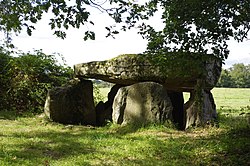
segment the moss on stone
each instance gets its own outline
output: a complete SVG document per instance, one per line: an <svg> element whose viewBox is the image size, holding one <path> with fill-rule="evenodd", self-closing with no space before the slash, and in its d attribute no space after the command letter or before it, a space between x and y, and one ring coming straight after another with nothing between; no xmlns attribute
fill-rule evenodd
<svg viewBox="0 0 250 166"><path fill-rule="evenodd" d="M141 54L120 54L122 55L118 55L118 56L111 59L109 61L117 60L118 59L128 57L132 58L143 55Z"/></svg>
<svg viewBox="0 0 250 166"><path fill-rule="evenodd" d="M102 79L106 81L114 82L120 84L132 84L137 82L148 81L153 81L164 84L168 85L171 87L176 87L193 88L196 83L196 79L204 79L206 83L207 87L212 88L216 83L219 77L220 73L221 65L219 64L220 60L212 55L205 55L196 53L178 52L173 52L169 53L166 53L162 55L142 54L123 54L109 60L96 62L92 62L81 64L75 66L75 72L76 76L82 76L88 78L93 78Z"/></svg>
<svg viewBox="0 0 250 166"><path fill-rule="evenodd" d="M142 63L147 64L145 63L150 63L151 65L159 68L162 74L166 76L166 77L179 78L179 77L188 78L194 75L194 74L200 78L204 78L207 76L207 72L205 67L206 63L212 60L215 60L220 61L220 59L213 55L209 54L192 53L188 52L167 52L167 53L155 55L149 54L122 54L114 58L107 61L106 62L124 61L135 60L137 61L137 64Z"/></svg>

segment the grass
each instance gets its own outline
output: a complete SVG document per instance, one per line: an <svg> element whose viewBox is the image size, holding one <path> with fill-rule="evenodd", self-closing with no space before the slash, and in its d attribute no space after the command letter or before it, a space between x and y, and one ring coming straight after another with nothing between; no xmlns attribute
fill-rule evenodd
<svg viewBox="0 0 250 166"><path fill-rule="evenodd" d="M100 88L100 92L102 96L103 94L104 98L104 102L107 101L107 97L109 92L111 88L110 86L110 88L108 87L106 88Z"/></svg>
<svg viewBox="0 0 250 166"><path fill-rule="evenodd" d="M212 91L212 92L214 96L217 107L217 108L226 109L241 109L245 107L250 106L250 88L214 88Z"/></svg>
<svg viewBox="0 0 250 166"><path fill-rule="evenodd" d="M249 111L249 96L244 93L239 89L215 89L214 92L216 102L221 102L218 111L220 114L219 119L220 123L220 127L212 127L192 129L185 131L180 131L160 125L150 125L139 128L136 126L119 126L111 124L105 127L100 127L65 125L49 122L47 119L40 115L27 116L5 111L0 111L0 165L15 165L39 165L44 166L101 165L150 165L154 166L181 165L250 165L250 136ZM232 100L236 95L243 100ZM223 92L227 92L227 98L223 98ZM238 107L237 102L243 104ZM250 89L245 89L247 93ZM227 102L228 98L231 102ZM232 109L231 113L228 109Z"/></svg>

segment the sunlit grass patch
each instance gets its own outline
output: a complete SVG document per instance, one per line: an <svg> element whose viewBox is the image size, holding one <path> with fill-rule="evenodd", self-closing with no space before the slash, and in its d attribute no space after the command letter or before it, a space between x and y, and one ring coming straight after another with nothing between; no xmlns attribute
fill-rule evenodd
<svg viewBox="0 0 250 166"><path fill-rule="evenodd" d="M235 163L247 164L250 146L248 140L250 131L245 119L239 120L234 116L229 118L225 115L220 115L221 124L219 128L215 127L191 129L187 131L180 131L161 125L149 125L139 128L127 127L125 132L121 132L125 129L124 126L112 125L98 128L92 127L68 125L67 126L54 123L44 123L44 118L35 116L31 117L20 117L15 120L1 119L0 123L2 127L0 130L0 165L66 165L161 165L222 165L220 164L232 165Z"/></svg>
<svg viewBox="0 0 250 166"><path fill-rule="evenodd" d="M219 126L209 126L205 128L200 128L190 129L186 131L178 131L174 127L154 124L141 126L125 126L115 125L111 123L104 127L81 126L75 125L63 125L48 121L45 117L38 115L25 115L14 112L0 111L0 165L44 165L57 166L88 165L161 165L224 165L249 165L250 151L250 129L249 108L247 103L243 108L233 107L237 104L227 105L225 101L224 106L232 106L229 110L224 107L219 107L218 111L219 115ZM215 99L220 99L215 91ZM243 95L243 100L247 97Z"/></svg>
<svg viewBox="0 0 250 166"><path fill-rule="evenodd" d="M244 108L248 106L250 107L250 88L215 88L212 90L213 96L214 94L215 102L216 104L218 109L235 109L240 110L238 109ZM249 108L248 110L250 110Z"/></svg>

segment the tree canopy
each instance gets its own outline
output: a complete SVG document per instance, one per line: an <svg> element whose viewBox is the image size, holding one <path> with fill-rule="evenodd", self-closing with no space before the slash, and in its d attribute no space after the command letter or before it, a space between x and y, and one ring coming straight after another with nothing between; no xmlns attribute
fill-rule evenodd
<svg viewBox="0 0 250 166"><path fill-rule="evenodd" d="M245 66L243 63L237 63L228 69L223 69L221 75L221 76L218 82L217 86L222 87L246 88L250 88L250 64Z"/></svg>
<svg viewBox="0 0 250 166"><path fill-rule="evenodd" d="M194 52L203 53L211 53L223 60L227 58L229 53L227 41L232 38L240 42L247 38L250 30L250 0L184 0L150 0L141 2L132 0L103 0L103 2L95 0L77 0L73 1L57 0L2 0L0 3L0 31L19 33L22 29L26 28L27 33L31 36L36 24L42 18L44 13L52 12L49 25L56 35L62 38L66 38L66 30L70 27L79 28L83 25L92 24L94 25L94 21L100 20L90 20L91 12L96 9L106 13L113 18L116 23L122 25L118 27L105 27L108 31L108 36L112 36L122 30L125 31L133 27L138 28L138 33L148 40L148 48L147 52L153 54L161 54L165 52L174 51ZM158 30L152 26L148 20L155 15L157 11L161 13L161 20L164 25L162 29ZM86 29L84 39L95 39L95 32Z"/></svg>
<svg viewBox="0 0 250 166"><path fill-rule="evenodd" d="M247 38L250 28L250 0L219 0L221 1L213 0L170 0L162 1L152 0L144 5L134 5L133 11L130 15L130 20L142 19L143 20L148 19L148 17L153 16L158 10L162 10L161 18L164 24L163 30L156 30L151 26L144 23L139 25L141 34L149 40L148 47L148 51L152 53L162 53L168 51L182 51L206 53L212 53L223 60L227 58L229 53L227 41L232 38L240 42Z"/></svg>

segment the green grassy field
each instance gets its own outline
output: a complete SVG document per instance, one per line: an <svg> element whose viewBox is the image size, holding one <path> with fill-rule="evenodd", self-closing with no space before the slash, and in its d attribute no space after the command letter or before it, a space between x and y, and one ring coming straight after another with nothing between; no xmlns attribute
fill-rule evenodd
<svg viewBox="0 0 250 166"><path fill-rule="evenodd" d="M11 112L0 111L0 166L24 165L59 166L73 166L77 165L81 166L90 165L141 165L145 166L192 165L250 165L250 126L249 122L250 104L250 89L222 89L214 89L213 91L219 114L219 127L211 127L192 129L185 131L180 131L160 125L152 125L139 128L135 126L118 126L110 124L105 127L100 127L64 125L50 122L44 117L40 115L27 116L18 114Z"/></svg>
<svg viewBox="0 0 250 166"><path fill-rule="evenodd" d="M212 91L212 92L214 96L217 107L217 108L228 109L240 109L250 106L250 88L246 89L242 88L214 88Z"/></svg>

